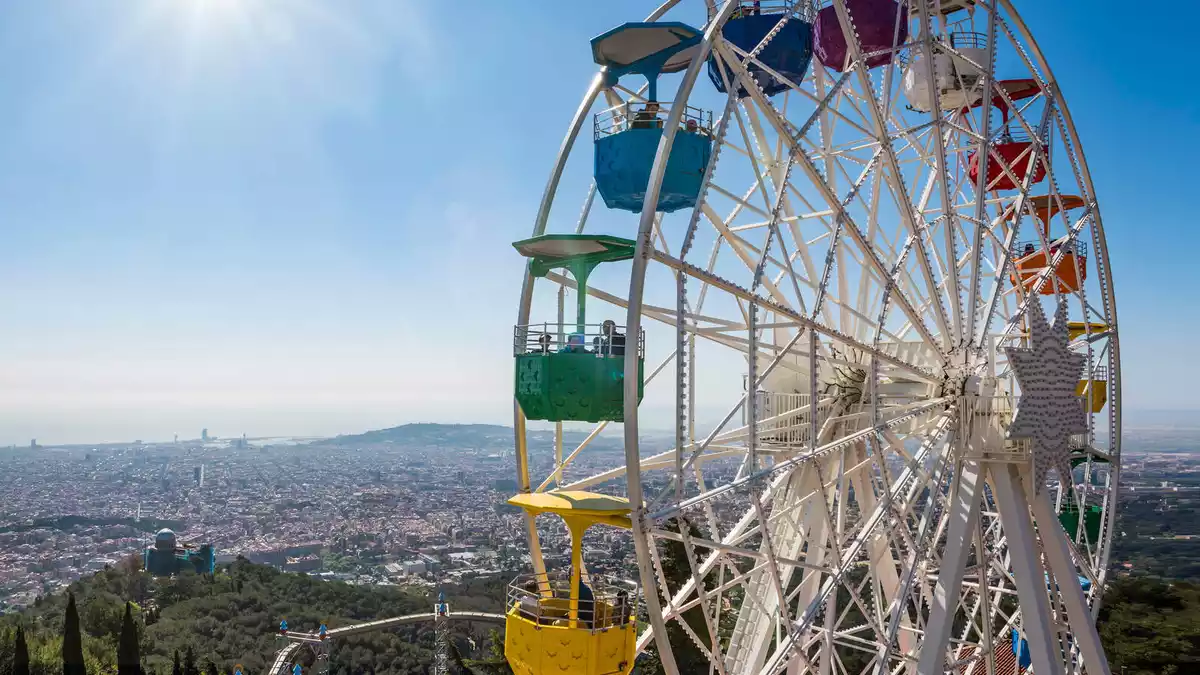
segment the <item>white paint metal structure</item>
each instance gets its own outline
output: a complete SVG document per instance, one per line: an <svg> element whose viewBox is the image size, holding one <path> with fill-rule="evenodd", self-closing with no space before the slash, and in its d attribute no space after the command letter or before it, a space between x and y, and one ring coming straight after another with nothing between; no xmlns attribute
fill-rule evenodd
<svg viewBox="0 0 1200 675"><path fill-rule="evenodd" d="M625 493L633 505L633 534L649 625L637 647L656 645L668 674L682 672L681 659L702 655L711 674L945 673L984 675L1011 672L1019 651L1037 675L1109 672L1094 626L1111 546L1120 456L1120 367L1115 297L1097 198L1063 94L1027 27L1008 0L911 3L906 38L894 40L891 63L869 68L855 28L854 10L871 2L788 3L780 21L808 20L829 7L848 43L843 70L814 61L805 79L768 98L747 71L765 45L746 51L722 38L722 27L744 9L737 3L665 2L647 18L705 26L701 60L712 54L750 95L740 100L714 91L702 60L658 86L681 104L714 110L716 143L697 207L669 215L653 212L679 119L667 118L641 216L604 211L580 165L591 164L590 147L575 141L592 113L645 96L634 82L605 88L602 74L592 80L560 146L532 233L585 232L637 238L634 261L589 281L589 318L608 311L632 334L647 330L646 400L636 405L637 361L632 349L626 356L625 463L581 471L601 422L581 445L542 463L530 457L521 407L515 405L517 474L520 490L593 489ZM1013 354L1037 353L1035 315L1072 324L1066 349L1085 363L1086 401L1085 431L1057 428L1074 467L1035 474L1037 439L1011 433L1031 376L1016 373ZM927 67L924 82L939 82L938 55L948 56L979 91L922 98L930 105L910 106L904 85L912 68ZM517 325L552 317L571 278L553 273L523 281ZM683 585L668 582L661 563L667 547L682 543L692 575ZM640 429L674 428L675 446L663 452L642 451ZM536 522L527 520L534 571L545 571ZM999 152L1012 139L1027 139L1028 149L1015 158ZM1024 240L1047 255L1040 266L1029 266ZM971 155L990 158L988 171L971 176ZM969 50L954 48L951 34L975 34ZM1079 525L1066 532L1060 515L1073 509ZM1083 525L1089 509L1098 513L1098 532ZM1033 81L1033 93L1017 94L1016 81Z"/></svg>

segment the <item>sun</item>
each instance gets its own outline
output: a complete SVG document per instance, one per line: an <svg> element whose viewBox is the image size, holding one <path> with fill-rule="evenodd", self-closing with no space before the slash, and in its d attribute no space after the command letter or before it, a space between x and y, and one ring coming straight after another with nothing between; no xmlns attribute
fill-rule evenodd
<svg viewBox="0 0 1200 675"><path fill-rule="evenodd" d="M177 5L176 10L180 12L186 17L186 21L194 27L206 29L215 29L232 24L239 24L244 22L248 13L253 9L252 5L259 4L257 0L170 0Z"/></svg>
<svg viewBox="0 0 1200 675"><path fill-rule="evenodd" d="M182 5L189 7L194 13L201 14L222 14L230 12L241 11L247 0L175 0Z"/></svg>

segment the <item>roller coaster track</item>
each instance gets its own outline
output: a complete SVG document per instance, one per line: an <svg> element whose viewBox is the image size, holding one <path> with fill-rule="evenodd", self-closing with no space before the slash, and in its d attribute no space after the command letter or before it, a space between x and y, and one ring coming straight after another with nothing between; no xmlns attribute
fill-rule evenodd
<svg viewBox="0 0 1200 675"><path fill-rule="evenodd" d="M435 621L437 617L434 612L429 612L367 622L329 629L326 634L325 642L356 634L388 629L396 626ZM304 646L322 643L316 633L288 632L287 637L290 642L278 652L268 675L290 675L290 668ZM451 621L474 621L504 624L505 618L503 614L476 612L452 612L445 617Z"/></svg>

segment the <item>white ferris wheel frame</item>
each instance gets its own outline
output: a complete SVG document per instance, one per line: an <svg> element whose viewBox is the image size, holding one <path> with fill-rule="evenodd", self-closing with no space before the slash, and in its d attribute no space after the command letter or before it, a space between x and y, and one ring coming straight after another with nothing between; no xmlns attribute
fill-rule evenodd
<svg viewBox="0 0 1200 675"><path fill-rule="evenodd" d="M931 472L903 472L892 484L892 489L867 520L883 518L893 499L899 499L902 509L915 503L911 495L905 495L904 490L920 485L909 480L923 477L927 484L937 481L947 482L948 474L952 482L949 494L940 497L943 508L950 508L949 528L965 535L974 531L977 537L950 537L939 569L950 569L952 576L947 584L940 579L932 593L945 604L946 588L958 588L963 584L962 573L973 546L984 547L978 526L984 473L989 477L995 507L987 515L991 520L988 531L998 531L1000 520L1008 525L1004 527L1007 565L1016 575L1005 569L1011 580L1015 576L1018 594L1023 599L1020 615L1024 618L1024 630L1030 636L1051 634L1054 629L1047 623L1051 611L1048 606L1024 607L1024 598L1046 598L1046 592L1036 592L1035 584L1028 581L1044 569L1038 550L1050 566L1063 575L1082 555L1064 538L1036 535L1031 522L1028 529L1017 524L1030 521L1018 514L1032 512L1039 523L1055 518L1055 507L1044 495L1031 494L1013 467L986 468L977 459L963 461L957 470L948 466L948 460ZM628 297L623 299L596 289L589 289L589 294L627 309L626 330L637 335L645 316L676 325L682 339L695 340L697 329L683 326L689 316L682 304L673 315L643 303L646 273L651 261L665 265L681 279L699 280L705 288L718 288L746 302L752 309L747 325L737 327L748 330L746 354L758 354L754 329L754 308L763 307L777 317L785 317L796 330L795 338L779 354L790 352L804 336L808 342L808 357L815 364L817 359L817 337L852 346L871 357L872 369L880 364L903 370L916 379L932 379L928 370L878 348L881 334L885 332L883 314L873 322L869 318L856 319L858 327L875 325L875 338L872 345L832 328L819 319L815 308L811 316L764 297L756 289L763 275L756 276L755 288L747 289L676 257L669 256L655 245L655 238L663 236L657 230L658 214L655 213L659 190L685 106L672 106L651 173L636 239L637 251L633 260ZM1076 294L1083 308L1105 318L1108 325L1105 355L1110 374L1107 381L1108 414L1108 457L1113 461L1108 471L1108 487L1105 496L1102 542L1098 542L1096 559L1092 561L1092 589L1100 587L1111 549L1111 533L1115 518L1115 493L1119 478L1120 430L1120 363L1114 292L1101 218L1094 202L1095 192L1073 121L1047 62L1009 0L993 0L976 4L988 11L988 57L994 59L993 53L997 41L997 14L1004 11L1010 40L1022 43L1035 67L1031 66L1032 73L1041 73L1041 92L1047 97L1044 126L1052 116L1059 126L1067 145L1075 151L1068 157L1078 185L1089 198L1088 212L1069 229L1072 240L1086 229L1092 231L1096 269L1093 273L1100 282L1103 310L1092 309L1083 297L1082 283ZM923 225L916 220L924 215L902 210L911 234L892 268L876 255L864 261L864 269L870 264L880 278L893 280L882 301L886 313L890 301L910 319L910 327L931 345L939 343L947 353L955 346L949 342L954 337L981 348L1002 297L1008 271L1003 266L992 271L994 286L979 321L979 311L964 311L959 291L951 294L949 312L941 304L942 295L936 290L945 288L945 279L937 280L946 271L932 261L918 232ZM638 566L643 580L654 580L656 553L648 543L652 536L684 542L690 555L696 546L720 551L721 542L691 538L686 532L674 533L653 526L671 513L662 509L649 511L648 508L662 505L653 500L646 509L641 474L644 469L675 467L678 477L691 466L690 462L711 444L735 438L727 432L724 436L715 431L697 450L693 438L691 459L684 460L682 442L671 452L650 457L641 457L638 436L638 398L636 389L640 371L636 351L632 350L625 357L625 467L575 482L570 487L583 488L625 475L628 498L633 506L634 537ZM763 485L788 475L783 472L812 464L817 467L816 477L808 476L805 480L817 480L818 487L830 483L820 475L820 463L812 460L844 450L855 443L862 444L877 436L886 436L899 426L937 407L950 404L950 396L931 400L881 421L876 418L877 405L874 405L869 425L853 434L818 446L815 415L810 415L813 432L809 435L809 453L773 465L769 470L752 470L722 490ZM736 0L726 2L718 9L713 2L707 2L712 18L707 24L699 54L684 73L674 101L688 101L709 52L714 50L746 88L756 109L763 113L781 139L793 135L794 126L785 117L768 115L774 109L743 68L753 57L720 40L720 29L738 4ZM550 213L569 154L597 99L604 91L604 76L599 72L591 81L560 148L535 220L534 237L546 233ZM912 636L896 635L903 621L895 613L889 627L888 639L907 643L904 650L919 655L918 672L942 672L954 613L935 612L925 628L925 641L941 646L935 649L915 649ZM1090 603L1082 594L1063 593L1061 599L1076 634L1075 648L1083 661L1095 669L1087 672L1108 672L1093 629L1090 636L1078 628L1085 616L1094 618L1099 605L1095 589ZM606 424L599 425L575 451L564 458L561 424L556 447L556 472L539 486L531 485L523 414L514 402L519 486L522 491L543 490L562 475L562 471L599 433ZM875 245L863 237L846 208L849 197L838 197L802 151L796 151L800 141L788 149L790 171L794 162L816 188L825 189L824 200L831 205L843 204L833 215L843 226L846 236L858 236L862 253L870 252ZM983 272L983 240L987 237L997 238L985 215L989 199L975 197L974 244L968 258L954 264L955 284L957 286L961 269L970 269L968 304L974 305ZM668 674L678 672L666 634L666 621L682 613L686 607L665 607L651 584L644 584L651 629L638 643L644 647L652 636L657 644ZM810 625L816 613L812 609L821 606L821 599L837 588L851 561L869 543L867 537L875 526L862 526L846 549L846 563L835 567L824 566L818 570L830 577L813 596L808 616L796 618L802 624ZM892 293L900 287L900 277L909 272L901 268L909 251L916 261L930 295L928 306L916 307L904 293ZM1036 294L1047 283L1053 284L1052 274L1061 258L1060 251L1042 272L1023 302L1011 313L1003 334L1010 337L1017 328L1031 297L1036 302ZM858 77L860 86L869 87L870 83L857 41L846 26L850 23L842 0L834 0L848 38L852 59L860 65L843 74L842 83ZM1050 640L1029 639L1033 660L1039 675L1065 672L1061 659L1051 652ZM925 422L930 443L921 447L913 455L924 457L937 451L935 445L952 442L943 435L951 424L953 408ZM892 178L892 188L906 195L905 186L895 178L903 176L896 153L889 142L880 142L877 154L870 162L887 165L888 171L881 174ZM944 213L953 212L947 188L945 144L932 142ZM681 371L694 369L694 350L678 349L648 375L651 380L673 360ZM520 298L518 325L528 325L535 279L526 273ZM530 517L527 526L535 571L545 571L536 529ZM972 133L962 128L954 130L976 140L979 156L988 156L992 148L989 134ZM755 468L756 417L750 414L751 431L744 439L748 446L742 453L749 458L748 466ZM875 133L886 134L887 112L875 105L872 98L869 111L877 125ZM777 672L787 666L788 654L777 650L774 662L762 664L761 673ZM1020 194L1015 197L1013 212L1020 218L1031 186L1023 180ZM680 2L668 0L646 19L655 22ZM713 555L699 568L691 561L696 578L701 578L717 564ZM812 405L816 401L817 371L815 365L809 369ZM792 669L807 665L802 649L791 656ZM1011 251L1017 229L1014 225L1006 240L993 242ZM694 381L678 380L681 393L691 393L694 401ZM930 25L928 5L917 3L923 25ZM991 91L993 67L984 69L984 91ZM551 279L562 288L573 288L569 279L551 274ZM757 568L773 567L778 557L768 553ZM813 99L819 110L812 114L815 121L818 113L837 115L837 111L822 110L826 102ZM923 317L932 317L937 327L937 337L925 326ZM750 358L750 382L756 382L757 359ZM931 115L938 125L942 116L935 97ZM595 187L589 192L580 230L595 194ZM945 227L946 245L951 251L955 245L949 227ZM991 644L990 627L983 621L984 644ZM991 106L992 96L984 96L984 119ZM685 506L695 506L701 501L674 505L674 512L681 512ZM713 456L735 456L739 451L718 451ZM975 195L983 195L982 176L975 187ZM755 396L743 397L742 404L752 407ZM703 583L693 589L699 596L705 595ZM1044 159L1036 152L1028 159L1032 163ZM803 568L805 563L796 559L787 563ZM724 672L713 653L715 671ZM1021 114L1014 118L1031 131ZM879 672L886 672L884 659L879 660ZM936 528L938 525L926 518L925 527ZM838 301L839 311L848 312L846 305ZM753 501L763 516L757 494ZM900 603L893 603L894 612L899 612ZM764 370L775 368L778 358ZM709 187L710 176L706 175L705 190ZM784 596L783 588L776 589L779 596ZM706 612L710 632L714 629ZM1092 362L1089 343L1089 368ZM1010 177L1017 178L1004 166ZM766 246L761 257L767 258ZM830 672L827 665L820 672ZM772 282L762 281L769 288ZM1006 625L1013 625L1013 616Z"/></svg>

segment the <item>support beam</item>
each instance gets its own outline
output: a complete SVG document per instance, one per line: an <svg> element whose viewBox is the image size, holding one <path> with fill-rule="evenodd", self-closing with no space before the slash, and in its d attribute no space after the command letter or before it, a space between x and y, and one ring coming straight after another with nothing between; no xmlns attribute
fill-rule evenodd
<svg viewBox="0 0 1200 675"><path fill-rule="evenodd" d="M1108 663L1074 563L1067 538L1050 503L1047 491L1043 490L1033 498L1033 510L1049 566L1067 612L1071 634L1079 648L1088 675L1111 675L1111 670Z"/></svg>
<svg viewBox="0 0 1200 675"><path fill-rule="evenodd" d="M1030 652L1033 669L1039 675L1064 675L1064 661L1058 638L1057 626L1052 622L1045 569L1041 563L1033 526L1027 492L1017 466L996 464L988 468L1002 525L1008 544L1014 581L1017 587L1024 632Z"/></svg>
<svg viewBox="0 0 1200 675"><path fill-rule="evenodd" d="M921 647L917 671L919 675L941 675L945 670L947 646L960 600L964 572L980 510L980 496L978 491L981 468L977 460L968 459L961 462L961 467L950 501L949 526L946 538L946 549L942 557L937 584L934 589L933 605Z"/></svg>

